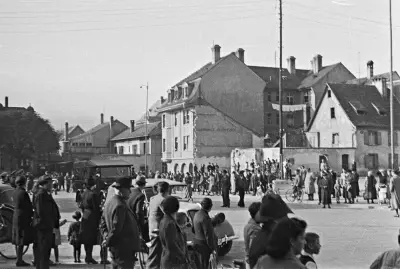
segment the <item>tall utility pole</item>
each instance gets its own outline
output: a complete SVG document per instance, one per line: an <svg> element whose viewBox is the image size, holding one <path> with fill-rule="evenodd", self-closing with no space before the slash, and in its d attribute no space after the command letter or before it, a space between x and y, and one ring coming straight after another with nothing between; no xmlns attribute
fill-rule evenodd
<svg viewBox="0 0 400 269"><path fill-rule="evenodd" d="M392 19L392 2L393 1L389 0L389 6L390 34L390 123L391 145L391 164L390 164L392 169L395 169L394 164L395 155L394 148L394 100L393 75L393 40Z"/></svg>
<svg viewBox="0 0 400 269"><path fill-rule="evenodd" d="M282 101L283 97L282 80L282 38L283 40L282 33L282 0L279 0L279 29L280 33L279 34L280 38L279 45L279 126L280 152L280 165L281 179L283 179L284 173L283 174L284 169L283 164L283 116Z"/></svg>
<svg viewBox="0 0 400 269"><path fill-rule="evenodd" d="M142 85L141 88L147 87L146 88L146 105L145 122L145 144L144 148L145 156L145 175L147 178L148 174L147 159L148 152L147 148L150 149L150 147L148 144L148 98L149 88L149 84L147 83L146 85Z"/></svg>

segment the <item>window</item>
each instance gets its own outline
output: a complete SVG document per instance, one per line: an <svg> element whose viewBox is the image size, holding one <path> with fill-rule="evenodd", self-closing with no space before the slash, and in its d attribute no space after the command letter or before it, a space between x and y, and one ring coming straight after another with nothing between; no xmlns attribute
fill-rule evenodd
<svg viewBox="0 0 400 269"><path fill-rule="evenodd" d="M189 142L189 136L184 136L183 138L184 142L183 146L183 150L188 150Z"/></svg>
<svg viewBox="0 0 400 269"><path fill-rule="evenodd" d="M178 139L179 138L175 137L175 151L178 151Z"/></svg>
<svg viewBox="0 0 400 269"><path fill-rule="evenodd" d="M303 95L304 102L306 105L309 101L310 103L310 93L311 92L308 91L304 92L304 97Z"/></svg>
<svg viewBox="0 0 400 269"><path fill-rule="evenodd" d="M276 92L276 99L275 97L276 102L279 102L279 92Z"/></svg>
<svg viewBox="0 0 400 269"><path fill-rule="evenodd" d="M286 116L287 126L290 127L294 127L294 114L292 113L288 113Z"/></svg>
<svg viewBox="0 0 400 269"><path fill-rule="evenodd" d="M333 133L332 136L332 144L334 145L338 145L339 143L339 133Z"/></svg>
<svg viewBox="0 0 400 269"><path fill-rule="evenodd" d="M138 146L137 145L133 145L132 148L132 154L137 155L138 153L138 149L137 151Z"/></svg>
<svg viewBox="0 0 400 269"><path fill-rule="evenodd" d="M166 114L163 114L162 117L162 127L165 128L166 122Z"/></svg>
<svg viewBox="0 0 400 269"><path fill-rule="evenodd" d="M398 135L396 131L394 133L394 146L398 146ZM389 130L388 135L388 145L391 146L391 134Z"/></svg>
<svg viewBox="0 0 400 269"><path fill-rule="evenodd" d="M335 108L330 108L331 119L335 119L336 118L335 113Z"/></svg>
<svg viewBox="0 0 400 269"><path fill-rule="evenodd" d="M377 145L381 145L382 144L381 133L377 131L364 131L364 144L367 145L373 146Z"/></svg>
<svg viewBox="0 0 400 269"><path fill-rule="evenodd" d="M331 90L328 90L328 98L331 98Z"/></svg>
<svg viewBox="0 0 400 269"><path fill-rule="evenodd" d="M271 113L267 113L267 124L270 125L272 124L272 114Z"/></svg>
<svg viewBox="0 0 400 269"><path fill-rule="evenodd" d="M124 155L124 147L123 146L119 146L118 149L118 154L122 155L123 153Z"/></svg>
<svg viewBox="0 0 400 269"><path fill-rule="evenodd" d="M267 92L267 99L270 103L272 99L271 92Z"/></svg>
<svg viewBox="0 0 400 269"><path fill-rule="evenodd" d="M276 124L279 125L279 112L277 112L276 115Z"/></svg>
<svg viewBox="0 0 400 269"><path fill-rule="evenodd" d="M190 120L189 114L190 116L189 110L185 110L187 111L183 111L183 124L188 124Z"/></svg>
<svg viewBox="0 0 400 269"><path fill-rule="evenodd" d="M176 127L178 123L178 114L176 111L175 116L175 120L174 123Z"/></svg>
<svg viewBox="0 0 400 269"><path fill-rule="evenodd" d="M188 87L184 87L184 97L187 98L188 96Z"/></svg>
<svg viewBox="0 0 400 269"><path fill-rule="evenodd" d="M143 154L146 154L147 148L147 143L143 143L142 146L143 144Z"/></svg>
<svg viewBox="0 0 400 269"><path fill-rule="evenodd" d="M364 156L365 160L365 167L368 169L375 169L379 168L379 161L378 154L368 154Z"/></svg>
<svg viewBox="0 0 400 269"><path fill-rule="evenodd" d="M399 168L398 158L398 154L396 153L394 154L395 158L394 156L394 162L393 167L395 170L398 166ZM388 167L391 168L392 161L391 158L391 153L389 153L388 156Z"/></svg>
<svg viewBox="0 0 400 269"><path fill-rule="evenodd" d="M294 97L292 93L287 93L286 96L286 100L287 104L292 105L294 104Z"/></svg>
<svg viewBox="0 0 400 269"><path fill-rule="evenodd" d="M92 145L92 143L86 143L87 148L88 147L91 147Z"/></svg>

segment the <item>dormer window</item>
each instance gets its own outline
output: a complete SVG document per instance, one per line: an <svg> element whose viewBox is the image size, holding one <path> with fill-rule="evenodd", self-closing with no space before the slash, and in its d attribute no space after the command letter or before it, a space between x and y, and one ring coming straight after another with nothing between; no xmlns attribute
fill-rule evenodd
<svg viewBox="0 0 400 269"><path fill-rule="evenodd" d="M175 98L175 92L172 88L170 93L171 95L171 103Z"/></svg>
<svg viewBox="0 0 400 269"><path fill-rule="evenodd" d="M376 103L372 103L373 106L379 115L384 116L388 115L387 114L387 111L383 106L375 104Z"/></svg>
<svg viewBox="0 0 400 269"><path fill-rule="evenodd" d="M178 91L177 98L178 99L182 98L183 94L183 90L182 87L178 87Z"/></svg>
<svg viewBox="0 0 400 269"><path fill-rule="evenodd" d="M189 85L186 83L184 83L181 88L182 88L182 97L185 98L183 99L188 98L189 94Z"/></svg>
<svg viewBox="0 0 400 269"><path fill-rule="evenodd" d="M360 115L365 115L366 113L366 109L363 104L360 104L362 103L356 100L354 100L350 102L349 103L357 114Z"/></svg>

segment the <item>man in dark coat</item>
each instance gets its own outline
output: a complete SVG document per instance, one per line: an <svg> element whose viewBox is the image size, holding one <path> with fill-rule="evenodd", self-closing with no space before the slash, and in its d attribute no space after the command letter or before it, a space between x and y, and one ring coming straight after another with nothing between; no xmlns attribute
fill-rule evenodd
<svg viewBox="0 0 400 269"><path fill-rule="evenodd" d="M82 210L83 214L81 224L81 241L84 245L86 256L84 261L88 264L97 264L98 262L94 260L92 256L93 246L97 244L99 233L98 229L101 215L100 214L100 205L101 203L99 195L93 190L96 186L96 181L92 178L90 178L85 181L86 188L81 195L81 202L80 206Z"/></svg>
<svg viewBox="0 0 400 269"><path fill-rule="evenodd" d="M194 240L193 247L196 252L198 256L199 265L198 268L208 268L208 264L211 254L216 255L217 248L216 239L211 219L209 215L213 205L211 198L204 198L201 203L201 209L195 213L193 220Z"/></svg>
<svg viewBox="0 0 400 269"><path fill-rule="evenodd" d="M146 180L144 176L143 176L139 178L136 182L137 187L133 189L131 193L127 202L129 207L135 214L136 220L141 233L143 239L147 242L149 241L148 226L146 229L147 224L145 221L146 214L145 211L145 196L143 192L143 190L146 184Z"/></svg>
<svg viewBox="0 0 400 269"><path fill-rule="evenodd" d="M235 186L236 188L235 192L238 192L239 194L239 199L238 206L241 207L245 207L244 200L246 185L246 179L244 175L244 171L240 171L239 177L236 178L236 182Z"/></svg>
<svg viewBox="0 0 400 269"><path fill-rule="evenodd" d="M49 261L51 248L53 244L53 230L59 228L59 217L55 202L50 193L52 188L52 180L50 176L46 176L39 180L38 184L40 187L34 198L34 216L33 223L36 230L35 251L35 264L37 269L49 269Z"/></svg>
<svg viewBox="0 0 400 269"><path fill-rule="evenodd" d="M222 207L230 207L230 200L229 195L231 188L231 183L229 175L226 169L223 171L222 182L222 195L223 203Z"/></svg>
<svg viewBox="0 0 400 269"><path fill-rule="evenodd" d="M14 210L13 218L12 235L12 242L17 248L16 249L17 258L16 267L26 266L31 265L23 260L23 250L24 246L33 243L33 230L31 229L31 225L33 213L33 207L29 196L24 187L26 183L26 179L22 176L18 176L15 182L17 186L16 190L13 192Z"/></svg>
<svg viewBox="0 0 400 269"><path fill-rule="evenodd" d="M115 195L111 199L106 202L100 227L104 239L103 244L108 247L111 253L113 269L130 269L134 268L135 258L135 254L140 251L140 235L137 223L133 212L129 208L126 202L130 195L131 181L132 181L130 177L123 177L117 179L115 183L112 185L115 189Z"/></svg>

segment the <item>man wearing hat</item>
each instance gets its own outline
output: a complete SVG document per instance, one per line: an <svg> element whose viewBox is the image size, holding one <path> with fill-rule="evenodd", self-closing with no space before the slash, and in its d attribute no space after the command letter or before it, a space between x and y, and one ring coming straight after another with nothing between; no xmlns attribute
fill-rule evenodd
<svg viewBox="0 0 400 269"><path fill-rule="evenodd" d="M133 189L131 193L127 202L129 207L135 214L136 219L143 239L147 242L149 241L148 229L148 225L145 222L146 213L145 212L145 196L143 192L143 190L146 184L146 180L144 176L143 176L136 180L136 183L137 187Z"/></svg>
<svg viewBox="0 0 400 269"><path fill-rule="evenodd" d="M81 224L81 231L82 235L81 240L85 250L85 262L88 264L97 264L98 262L94 260L92 254L94 244L95 246L98 242L98 229L101 215L100 210L101 201L99 196L94 190L96 186L96 182L93 178L89 178L85 180L85 189L81 195L81 201L80 206L83 214Z"/></svg>
<svg viewBox="0 0 400 269"><path fill-rule="evenodd" d="M244 171L240 171L239 175L236 179L236 185L235 183L236 190L234 191L239 193L239 199L238 206L241 207L245 207L244 201L246 186L246 179L244 173Z"/></svg>
<svg viewBox="0 0 400 269"><path fill-rule="evenodd" d="M106 202L100 227L101 227L104 240L103 244L109 248L111 254L113 269L130 269L134 268L135 258L135 254L140 251L140 246L141 246L138 226L135 217L134 212L130 210L126 202L129 197L131 190L132 181L130 177L122 177L117 179L115 183L111 186L115 189L114 195Z"/></svg>
<svg viewBox="0 0 400 269"><path fill-rule="evenodd" d="M255 216L254 220L258 223L262 224L261 230L257 232L257 234L252 241L248 247L249 248L248 259L250 268L254 268L257 262L260 257L266 254L266 246L267 240L272 229L275 226L276 222L283 218L287 217L288 214L292 214L292 211L282 199L279 195L273 194L268 194L263 197L261 205L259 210Z"/></svg>
<svg viewBox="0 0 400 269"><path fill-rule="evenodd" d="M33 205L34 209L33 225L36 230L36 238L34 246L34 250L35 264L37 269L45 269L49 268L49 263L50 253L53 243L53 230L59 228L59 213L56 207L56 203L50 193L52 188L52 179L48 175L38 181L39 189L35 196Z"/></svg>
<svg viewBox="0 0 400 269"><path fill-rule="evenodd" d="M16 190L13 193L13 199L15 206L13 217L12 234L12 242L16 247L17 258L16 267L29 266L29 264L23 260L23 249L24 245L28 245L33 243L33 232L31 229L31 225L33 213L33 207L29 196L25 188L26 182L26 178L22 176L18 176L15 182L17 186Z"/></svg>
<svg viewBox="0 0 400 269"><path fill-rule="evenodd" d="M231 181L228 173L227 170L223 170L222 182L221 183L222 193L222 197L223 203L222 207L230 207L230 202L229 195L231 188Z"/></svg>

